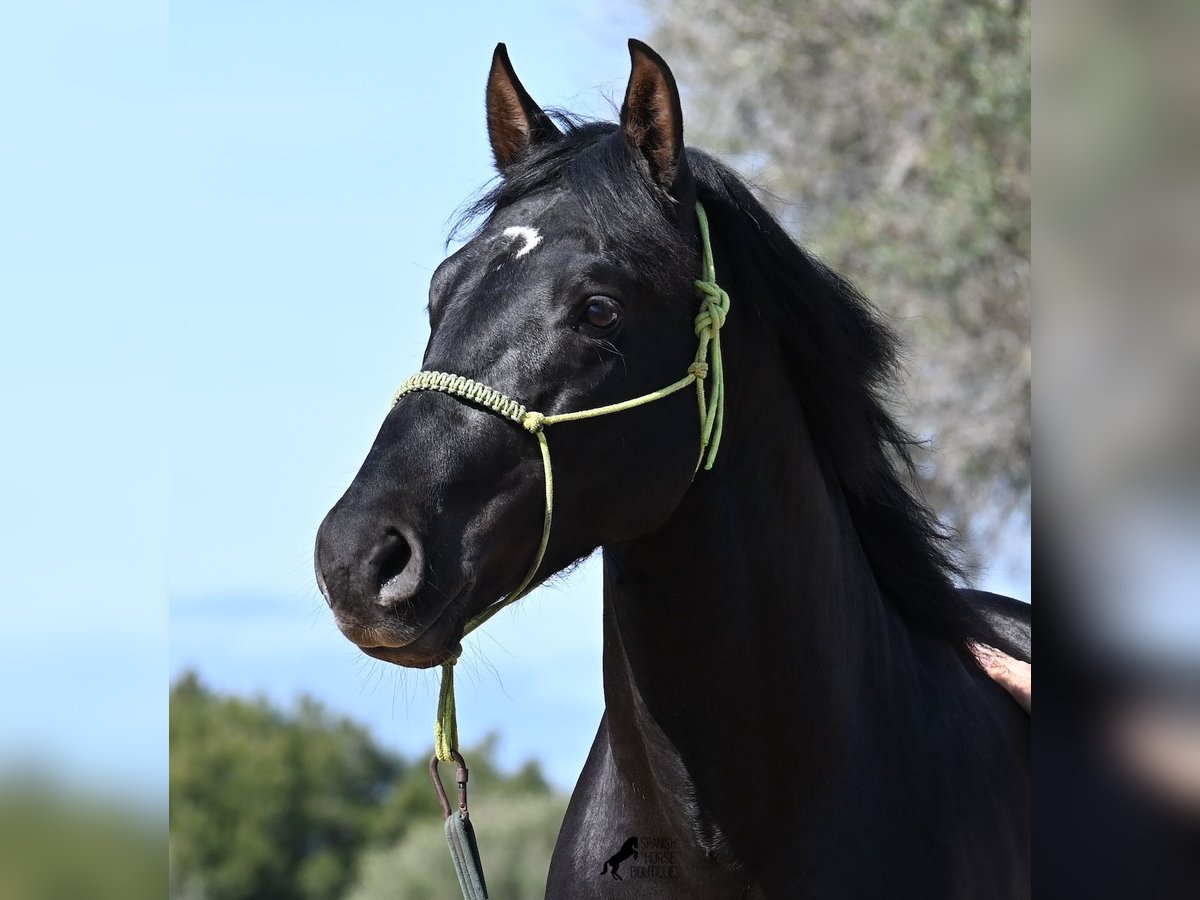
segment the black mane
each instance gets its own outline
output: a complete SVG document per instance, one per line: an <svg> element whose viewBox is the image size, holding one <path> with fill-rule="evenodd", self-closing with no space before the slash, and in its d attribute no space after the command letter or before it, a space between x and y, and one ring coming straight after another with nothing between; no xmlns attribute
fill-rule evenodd
<svg viewBox="0 0 1200 900"><path fill-rule="evenodd" d="M839 482L862 546L881 592L912 626L962 647L970 640L988 640L991 630L955 586L964 580L953 537L916 491L911 449L916 443L889 411L887 397L898 381L900 343L879 312L852 284L801 248L754 196L739 175L704 152L689 147L686 160L697 184L697 192L728 259L717 258L718 276L738 308L756 307L786 345L796 392L824 470ZM609 246L659 281L698 266L696 248L686 245L662 209L673 201L661 192L611 123L584 122L556 113L565 135L559 140L534 148L488 191L462 211L451 236L462 234L466 226L539 190L566 185L580 201Z"/></svg>

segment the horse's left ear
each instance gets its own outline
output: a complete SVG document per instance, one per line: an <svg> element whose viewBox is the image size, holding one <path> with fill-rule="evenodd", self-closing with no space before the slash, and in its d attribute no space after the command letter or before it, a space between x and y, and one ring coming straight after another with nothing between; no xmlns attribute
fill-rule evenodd
<svg viewBox="0 0 1200 900"><path fill-rule="evenodd" d="M517 77L509 59L505 44L499 43L495 49L487 83L486 98L488 133L497 168L501 175L532 145L556 139L561 133L552 120L530 96Z"/></svg>
<svg viewBox="0 0 1200 900"><path fill-rule="evenodd" d="M629 44L632 66L631 74L620 116L620 126L627 138L647 162L654 182L670 193L681 173L684 151L681 101L674 77L666 63L655 51L641 41L630 39Z"/></svg>

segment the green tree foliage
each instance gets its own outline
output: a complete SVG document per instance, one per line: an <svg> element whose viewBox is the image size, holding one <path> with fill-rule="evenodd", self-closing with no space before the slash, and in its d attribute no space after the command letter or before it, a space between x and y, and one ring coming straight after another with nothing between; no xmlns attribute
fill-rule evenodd
<svg viewBox="0 0 1200 900"><path fill-rule="evenodd" d="M440 819L440 810L427 773L426 765L422 764L397 782L376 816L373 836L376 842L395 842L406 836L416 822L422 831L428 832L427 822ZM465 751L470 773L469 791L472 797L509 800L532 796L549 796L551 791L536 761L529 761L513 774L502 773L493 763L498 737L491 734L478 746ZM442 775L451 797L456 787L452 781L453 767L442 766ZM557 822L551 835L557 835ZM441 835L440 826L433 831Z"/></svg>
<svg viewBox="0 0 1200 900"><path fill-rule="evenodd" d="M526 794L516 790L499 795L482 788L471 802L472 818L480 846L490 896L510 900L540 900L544 897L549 862L566 807L567 798L547 793ZM347 900L440 900L455 896L457 885L441 826L413 828L395 846L370 851L363 861L361 880Z"/></svg>
<svg viewBox="0 0 1200 900"><path fill-rule="evenodd" d="M1030 456L1030 9L1022 0L746 0L646 0L656 23L654 44L670 61L686 94L689 141L729 157L768 191L763 198L808 245L853 279L899 323L912 349L908 395L917 434L931 439L936 452L922 459L927 495L948 519L988 539L991 524L1028 511Z"/></svg>
<svg viewBox="0 0 1200 900"><path fill-rule="evenodd" d="M217 696L190 674L179 679L171 689L171 792L170 827L171 897L188 900L337 900L358 881L361 857L370 849L370 867L403 873L412 864L418 884L435 863L412 859L407 848L430 838L449 867L439 812L424 760L411 763L378 747L363 727L329 713L312 700L301 699L294 710L283 713L264 700ZM493 764L494 737L480 747L467 750L473 795L497 809L497 823L511 822L521 838L504 838L485 850L490 860L495 853L497 884L524 884L529 872L540 873L540 892L566 800L553 794L534 761L512 774L503 773ZM448 881L441 881L432 896L451 896L455 887L452 869ZM398 871L391 859L397 854L406 861ZM525 810L525 803L546 814L539 817ZM521 813L513 819L509 807Z"/></svg>
<svg viewBox="0 0 1200 900"><path fill-rule="evenodd" d="M322 900L339 897L352 878L355 858L372 825L372 815L400 771L400 763L379 750L362 728L324 712L317 704L304 699L293 716L273 710L266 702L214 697L190 674L176 683L171 694L171 795L170 826L173 881L183 887L196 880L210 900L269 898L280 900Z"/></svg>

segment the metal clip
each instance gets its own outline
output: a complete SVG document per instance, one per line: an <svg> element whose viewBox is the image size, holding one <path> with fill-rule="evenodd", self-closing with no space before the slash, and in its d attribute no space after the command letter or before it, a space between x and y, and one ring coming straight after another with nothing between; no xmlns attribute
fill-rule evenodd
<svg viewBox="0 0 1200 900"><path fill-rule="evenodd" d="M459 809L464 816L468 815L467 785L469 774L464 758L457 750L451 750L450 754L456 764L455 779L458 785ZM438 771L439 760L436 754L431 757L429 771L437 794L444 818L449 818L452 813L450 802Z"/></svg>

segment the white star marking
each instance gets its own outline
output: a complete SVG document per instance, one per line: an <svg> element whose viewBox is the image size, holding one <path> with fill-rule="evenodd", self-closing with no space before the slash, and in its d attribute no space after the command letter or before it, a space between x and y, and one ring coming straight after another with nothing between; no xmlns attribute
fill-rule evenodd
<svg viewBox="0 0 1200 900"><path fill-rule="evenodd" d="M510 226L503 231L503 235L507 237L520 237L523 241L523 246L515 253L515 258L520 258L535 249L540 243L542 239L537 229L529 226Z"/></svg>

